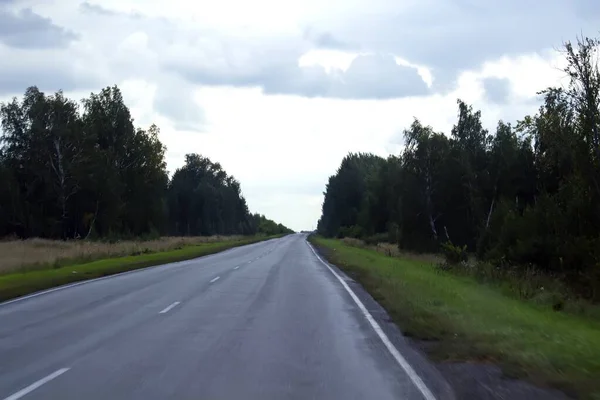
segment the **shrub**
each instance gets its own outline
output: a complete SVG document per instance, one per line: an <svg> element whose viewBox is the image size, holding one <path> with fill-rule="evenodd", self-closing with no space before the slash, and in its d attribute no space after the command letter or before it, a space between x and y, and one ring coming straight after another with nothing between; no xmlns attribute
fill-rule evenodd
<svg viewBox="0 0 600 400"><path fill-rule="evenodd" d="M341 239L343 243L347 244L347 245L355 247L363 248L365 247L365 243L362 240L354 238L346 237L342 239Z"/></svg>
<svg viewBox="0 0 600 400"><path fill-rule="evenodd" d="M380 243L385 243L389 241L389 235L386 233L380 233L374 235L368 236L364 238L365 243L369 245L376 245Z"/></svg>
<svg viewBox="0 0 600 400"><path fill-rule="evenodd" d="M362 228L358 225L354 225L350 226L344 226L339 229L338 234L338 238L343 238L347 237L356 238L361 238L362 236Z"/></svg>
<svg viewBox="0 0 600 400"><path fill-rule="evenodd" d="M453 265L458 264L462 262L466 262L468 259L467 246L465 245L461 247L454 245L449 241L441 244L443 256L444 254L445 263L449 265Z"/></svg>

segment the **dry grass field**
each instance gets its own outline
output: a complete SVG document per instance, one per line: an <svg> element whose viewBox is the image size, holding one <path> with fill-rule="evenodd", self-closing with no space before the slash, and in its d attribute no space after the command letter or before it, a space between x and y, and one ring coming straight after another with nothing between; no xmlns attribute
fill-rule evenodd
<svg viewBox="0 0 600 400"><path fill-rule="evenodd" d="M155 240L141 241L121 241L113 243L94 241L65 241L41 239L36 238L25 240L8 240L0 241L0 274L48 268L50 266L59 266L73 264L109 258L152 253L180 249L184 247L209 243L223 242L233 240L240 240L243 236L209 236L207 237L164 237Z"/></svg>

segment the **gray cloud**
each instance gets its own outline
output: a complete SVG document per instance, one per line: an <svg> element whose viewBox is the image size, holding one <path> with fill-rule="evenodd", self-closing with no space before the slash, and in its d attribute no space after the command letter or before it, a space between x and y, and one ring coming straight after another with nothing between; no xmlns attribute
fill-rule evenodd
<svg viewBox="0 0 600 400"><path fill-rule="evenodd" d="M51 67L37 68L34 66L18 65L12 66L0 65L0 95L20 95L28 86L37 86L41 91L54 92L60 90L68 91L91 90L96 90L112 82L103 82L96 77L80 72L76 72L67 65L63 64Z"/></svg>
<svg viewBox="0 0 600 400"><path fill-rule="evenodd" d="M80 9L80 10L86 13L94 14L104 16L116 16L120 14L115 11L111 10L110 10L101 6L96 4L92 4L86 1L79 5Z"/></svg>
<svg viewBox="0 0 600 400"><path fill-rule="evenodd" d="M355 47L354 45L345 42L336 37L330 32L327 31L323 32L317 32L309 27L305 29L303 35L304 39L309 41L319 48L328 49L342 50L351 49Z"/></svg>
<svg viewBox="0 0 600 400"><path fill-rule="evenodd" d="M19 48L58 48L67 47L72 41L77 39L79 36L72 32L54 24L51 19L43 17L28 8L15 12L5 9L0 9L0 42L12 47Z"/></svg>
<svg viewBox="0 0 600 400"><path fill-rule="evenodd" d="M492 77L483 79L483 85L485 92L485 97L491 102L497 104L505 104L507 101L510 94L510 81L505 78L499 78Z"/></svg>
<svg viewBox="0 0 600 400"><path fill-rule="evenodd" d="M111 10L89 0L79 4L80 16L70 27L86 34L82 41L92 40L92 47L107 60L98 66L117 79L132 78L155 79L166 72L175 72L190 82L206 85L260 87L265 93L292 94L309 97L354 98L380 99L423 95L430 92L414 68L396 65L392 57L380 54L394 54L413 63L430 67L434 78L432 92L446 92L454 88L457 75L464 70L478 68L483 62L506 54L513 55L558 46L565 40L580 32L596 35L595 25L600 23L600 4L593 0L575 0L570 3L559 0L548 0L543 8L516 0L508 0L501 4L482 3L471 0L426 0L403 3L375 0L367 13L363 6L333 18L315 19L307 22L301 37L227 36L226 32L138 14ZM15 47L40 47L65 46L78 36L28 9L15 13L0 8L0 41ZM347 71L335 70L327 72L320 66L298 67L298 58L315 47L372 54L358 56ZM487 91L499 101L502 96L502 85L497 82L484 82ZM148 36L147 44L134 42L128 47L123 43L143 34ZM100 20L112 23L110 30L94 27ZM0 0L0 7L9 1Z"/></svg>
<svg viewBox="0 0 600 400"><path fill-rule="evenodd" d="M354 97L355 94L361 94L361 97L380 98L387 98L424 95L428 93L427 87L415 68L398 65L392 56L376 55L360 55L354 59L351 65L343 76L343 80L347 83L343 86L347 91L348 97Z"/></svg>
<svg viewBox="0 0 600 400"><path fill-rule="evenodd" d="M17 48L0 45L0 95L21 95L27 87L35 85L43 91L52 92L59 90L69 91L96 90L104 86L116 83L102 73L102 69L96 68L103 56L94 51L88 51L88 47L75 45L62 49L53 48L41 49Z"/></svg>
<svg viewBox="0 0 600 400"><path fill-rule="evenodd" d="M334 37L330 32L326 32L319 35L315 38L315 44L322 48L341 49L346 49L351 47L350 45Z"/></svg>
<svg viewBox="0 0 600 400"><path fill-rule="evenodd" d="M386 12L372 13L347 19L339 23L335 27L315 25L314 29L327 29L337 40L354 45L356 50L366 49L376 52L393 53L416 64L431 67L434 75L434 89L444 91L452 89L458 74L462 71L479 67L485 61L507 55L517 55L560 46L565 41L582 32L588 35L596 35L600 20L600 2L593 0L575 0L568 2L560 0L547 0L542 8L537 3L512 0L501 2L481 2L470 0L425 0L412 3L388 2Z"/></svg>
<svg viewBox="0 0 600 400"><path fill-rule="evenodd" d="M104 7L100 5L91 3L87 1L85 1L79 5L79 8L82 13L92 16L108 17L113 18L126 18L136 20L142 20L145 18L138 12L124 12L112 10Z"/></svg>
<svg viewBox="0 0 600 400"><path fill-rule="evenodd" d="M335 70L328 73L320 66L298 67L296 58L283 56L278 62L254 62L234 68L223 66L211 68L201 64L171 64L167 67L178 72L187 79L197 84L214 85L248 86L261 87L266 94L294 94L309 97L322 97L352 99L382 99L424 95L428 93L427 86L414 68L398 65L392 56L378 55L358 55L346 71Z"/></svg>
<svg viewBox="0 0 600 400"><path fill-rule="evenodd" d="M156 111L162 115L170 119L176 129L182 130L201 131L204 129L205 117L203 110L194 102L193 93L188 84L177 79L167 78L159 85L156 93L153 106Z"/></svg>

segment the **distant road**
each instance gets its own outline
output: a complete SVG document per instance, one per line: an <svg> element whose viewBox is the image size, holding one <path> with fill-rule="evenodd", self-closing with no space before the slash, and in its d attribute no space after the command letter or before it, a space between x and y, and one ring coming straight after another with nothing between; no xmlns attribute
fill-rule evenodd
<svg viewBox="0 0 600 400"><path fill-rule="evenodd" d="M307 235L298 234L237 248L203 258L146 269L51 292L0 305L0 400L35 399L199 399L424 399L444 399L443 383L430 365L409 349L374 302L352 288L358 286L321 261L305 241Z"/></svg>

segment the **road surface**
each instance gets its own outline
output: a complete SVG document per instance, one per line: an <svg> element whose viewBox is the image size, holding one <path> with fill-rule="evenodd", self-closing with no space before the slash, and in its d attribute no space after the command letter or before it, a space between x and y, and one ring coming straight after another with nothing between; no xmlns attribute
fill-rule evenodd
<svg viewBox="0 0 600 400"><path fill-rule="evenodd" d="M378 314L372 314L348 285L349 279L321 261L306 242L306 235L298 234L234 249L203 258L146 269L41 294L0 305L0 400L35 399L194 399L425 399L444 399L443 384L430 366L413 354L406 359L405 344L380 326Z"/></svg>

